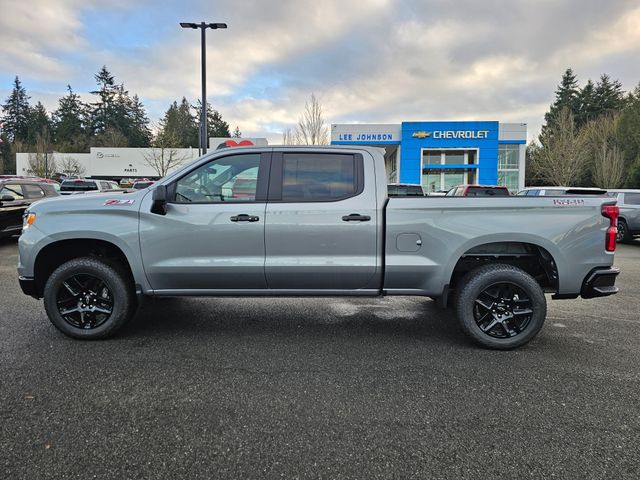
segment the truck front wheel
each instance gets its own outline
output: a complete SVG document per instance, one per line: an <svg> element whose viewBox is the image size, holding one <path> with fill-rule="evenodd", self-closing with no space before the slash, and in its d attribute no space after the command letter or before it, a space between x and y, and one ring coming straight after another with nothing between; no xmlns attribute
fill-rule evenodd
<svg viewBox="0 0 640 480"><path fill-rule="evenodd" d="M96 257L83 257L67 261L55 270L47 280L44 290L44 305L49 319L58 330L71 337L83 339L100 339L110 337L129 320L135 310L135 292L131 281L120 266Z"/></svg>
<svg viewBox="0 0 640 480"><path fill-rule="evenodd" d="M491 349L513 349L530 341L542 328L546 315L546 299L541 287L532 276L520 269L506 264L493 264L476 268L465 275L461 282L456 301L456 313L462 330L477 344Z"/></svg>

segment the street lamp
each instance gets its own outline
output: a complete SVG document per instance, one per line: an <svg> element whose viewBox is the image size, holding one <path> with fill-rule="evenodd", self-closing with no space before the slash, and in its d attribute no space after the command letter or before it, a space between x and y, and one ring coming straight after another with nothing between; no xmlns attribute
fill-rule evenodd
<svg viewBox="0 0 640 480"><path fill-rule="evenodd" d="M205 33L207 28L216 29L227 29L227 23L208 23L204 22L196 23L180 22L181 28L201 29L201 59L202 91L201 113L200 124L200 146L201 154L205 154L207 150L207 111L206 88L206 52Z"/></svg>

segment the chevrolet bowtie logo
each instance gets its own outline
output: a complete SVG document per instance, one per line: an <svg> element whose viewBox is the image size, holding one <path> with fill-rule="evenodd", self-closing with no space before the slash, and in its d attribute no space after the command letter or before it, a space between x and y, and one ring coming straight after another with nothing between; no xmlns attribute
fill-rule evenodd
<svg viewBox="0 0 640 480"><path fill-rule="evenodd" d="M415 138L423 139L431 136L431 132L421 131L417 131L412 134L412 137Z"/></svg>

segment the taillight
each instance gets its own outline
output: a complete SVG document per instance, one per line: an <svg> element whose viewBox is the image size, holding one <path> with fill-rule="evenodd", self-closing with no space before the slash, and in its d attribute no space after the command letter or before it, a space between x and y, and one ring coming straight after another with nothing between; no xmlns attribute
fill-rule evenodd
<svg viewBox="0 0 640 480"><path fill-rule="evenodd" d="M601 211L602 215L610 220L610 225L606 232L605 245L606 251L610 252L614 252L616 248L617 230L617 222L619 214L619 207L616 205L603 205Z"/></svg>

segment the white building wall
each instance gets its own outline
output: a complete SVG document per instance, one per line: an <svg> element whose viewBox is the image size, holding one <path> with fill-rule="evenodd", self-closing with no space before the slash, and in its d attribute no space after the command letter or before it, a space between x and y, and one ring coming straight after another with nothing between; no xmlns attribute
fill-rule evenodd
<svg viewBox="0 0 640 480"><path fill-rule="evenodd" d="M65 159L75 159L84 169L83 177L112 177L116 178L123 177L157 177L157 172L146 162L146 157L153 154L153 148L114 148L92 147L89 153L63 153L55 152L51 155L58 167L54 173L61 173L60 163ZM21 175L29 175L29 153L18 153L16 157L16 174ZM190 147L185 149L175 149L179 157L183 158L183 164L188 163L198 158L198 150Z"/></svg>
<svg viewBox="0 0 640 480"><path fill-rule="evenodd" d="M527 123L499 123L499 130L498 141L527 141Z"/></svg>

